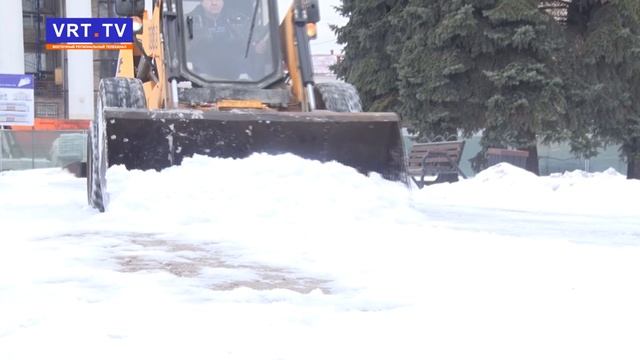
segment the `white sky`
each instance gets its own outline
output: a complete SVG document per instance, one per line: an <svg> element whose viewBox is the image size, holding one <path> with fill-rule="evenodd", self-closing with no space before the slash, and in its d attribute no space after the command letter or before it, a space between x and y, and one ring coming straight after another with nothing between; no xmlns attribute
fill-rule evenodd
<svg viewBox="0 0 640 360"><path fill-rule="evenodd" d="M560 176L539 177L508 165L497 165L465 181L410 190L373 175L369 178L338 164L307 161L291 156L256 155L245 160L226 160L197 157L160 173L111 168L107 173L110 202L107 213L98 213L86 205L85 181L57 169L0 173L0 359L22 360L151 359L372 359L639 359L640 327L640 205L629 200L640 198L640 181L631 181L614 172L590 174L578 171Z"/></svg>
<svg viewBox="0 0 640 360"><path fill-rule="evenodd" d="M344 25L348 19L345 18L338 14L334 7L341 5L341 0L319 0L320 8L320 15L321 19L318 24L318 35L317 39L311 41L312 54L329 54L332 49L338 54L344 45L337 44L335 35L328 25ZM291 5L292 1L288 0L279 0L279 10L281 14Z"/></svg>

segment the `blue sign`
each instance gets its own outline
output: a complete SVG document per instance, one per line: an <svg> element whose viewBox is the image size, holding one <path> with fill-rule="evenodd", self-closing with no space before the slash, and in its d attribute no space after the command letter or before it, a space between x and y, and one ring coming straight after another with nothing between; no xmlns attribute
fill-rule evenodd
<svg viewBox="0 0 640 360"><path fill-rule="evenodd" d="M23 75L19 74L0 74L0 125L13 125L32 126L34 122L34 79L33 75L27 74Z"/></svg>
<svg viewBox="0 0 640 360"><path fill-rule="evenodd" d="M34 79L33 75L29 74L22 75L4 74L0 74L0 88L13 88L30 89L34 89Z"/></svg>
<svg viewBox="0 0 640 360"><path fill-rule="evenodd" d="M132 18L46 18L46 42L50 44L83 43L131 43L133 40L133 22Z"/></svg>

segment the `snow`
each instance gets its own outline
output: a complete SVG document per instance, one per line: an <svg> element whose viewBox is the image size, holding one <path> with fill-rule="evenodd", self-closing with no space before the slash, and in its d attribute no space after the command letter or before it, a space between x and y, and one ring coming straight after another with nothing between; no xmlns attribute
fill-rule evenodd
<svg viewBox="0 0 640 360"><path fill-rule="evenodd" d="M466 204L470 201L477 205L490 203L492 207L502 207L511 209L530 210L534 208L541 211L548 210L570 214L605 214L610 213L636 215L640 213L640 204L629 195L637 191L638 181L628 181L625 176L612 169L603 172L589 173L579 170L539 178L532 173L506 163L502 163L484 171L468 181L446 185L452 190L444 192L434 187L438 191L427 191L420 195L431 200L435 198Z"/></svg>
<svg viewBox="0 0 640 360"><path fill-rule="evenodd" d="M427 359L638 359L640 328L640 181L630 180L612 170L599 173L572 172L541 177L504 163L457 183L433 185L420 190L389 182L374 174L367 177L337 163L320 163L289 155L273 156L257 154L244 160L219 159L197 156L164 171L128 171L118 165L107 170L108 212L100 213L86 205L85 181L57 168L0 173L0 359L258 359Z"/></svg>

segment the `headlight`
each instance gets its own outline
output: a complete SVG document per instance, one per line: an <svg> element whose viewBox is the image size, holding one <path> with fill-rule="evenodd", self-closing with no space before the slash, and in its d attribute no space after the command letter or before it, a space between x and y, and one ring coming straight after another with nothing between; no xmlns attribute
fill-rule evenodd
<svg viewBox="0 0 640 360"><path fill-rule="evenodd" d="M309 39L316 39L317 37L317 27L315 23L314 23L311 22L306 24L306 29Z"/></svg>
<svg viewBox="0 0 640 360"><path fill-rule="evenodd" d="M141 33L143 28L142 20L140 18L136 17L134 17L133 20L133 32L136 34Z"/></svg>

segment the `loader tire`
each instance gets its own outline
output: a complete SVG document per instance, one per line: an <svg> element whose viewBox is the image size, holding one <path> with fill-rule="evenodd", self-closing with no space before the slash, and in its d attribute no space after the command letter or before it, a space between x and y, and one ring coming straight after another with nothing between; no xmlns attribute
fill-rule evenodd
<svg viewBox="0 0 640 360"><path fill-rule="evenodd" d="M106 189L106 171L108 167L108 157L106 125L102 110L106 107L114 107L134 109L146 109L146 100L141 80L133 78L105 78L100 81L98 92L95 117L89 129L87 156L87 192L89 205L97 209L101 212L105 211L108 200Z"/></svg>
<svg viewBox="0 0 640 360"><path fill-rule="evenodd" d="M362 112L362 107L359 95L356 88L352 84L341 82L327 82L315 84L315 88L317 93L317 97L318 106L320 109L338 112Z"/></svg>

